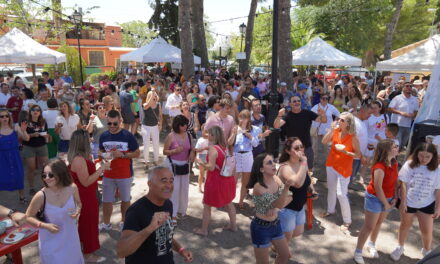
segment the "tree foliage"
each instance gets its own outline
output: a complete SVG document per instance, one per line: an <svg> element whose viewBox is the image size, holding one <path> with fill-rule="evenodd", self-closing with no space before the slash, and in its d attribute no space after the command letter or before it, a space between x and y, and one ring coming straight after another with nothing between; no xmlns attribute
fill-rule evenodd
<svg viewBox="0 0 440 264"><path fill-rule="evenodd" d="M173 45L180 47L180 40L178 26L178 0L148 0L150 7L155 11L148 22L148 24L150 29L155 29L159 30L159 35L170 42Z"/></svg>
<svg viewBox="0 0 440 264"><path fill-rule="evenodd" d="M56 50L66 55L66 62L61 64L57 65L57 69L61 72L67 71L72 78L75 84L78 85L81 83L79 61L79 56L78 50L65 44ZM44 65L44 70L49 72L52 77L55 70L54 65ZM82 64L83 76L86 76L85 69L87 65L83 58L81 56Z"/></svg>
<svg viewBox="0 0 440 264"><path fill-rule="evenodd" d="M125 47L130 47L137 48L142 46L150 42L152 38L153 38L157 35L154 31L149 28L148 23L138 20L134 20L136 21L131 21L118 24L123 28L124 32L122 35L122 45ZM137 36L134 36L127 33L129 32Z"/></svg>

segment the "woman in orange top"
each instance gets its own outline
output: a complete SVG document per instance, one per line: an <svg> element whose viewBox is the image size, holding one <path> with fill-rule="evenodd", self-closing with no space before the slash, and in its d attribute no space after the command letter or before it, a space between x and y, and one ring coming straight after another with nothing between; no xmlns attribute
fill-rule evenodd
<svg viewBox="0 0 440 264"><path fill-rule="evenodd" d="M396 201L397 193L398 165L396 161L396 157L398 153L399 146L395 144L393 140L389 139L385 139L378 142L373 156L372 177L365 193L365 200L364 204L365 216L365 221L359 234L356 249L354 255L355 262L360 264L364 262L362 255L362 249L369 236L371 238L366 247L373 258L380 258L375 247L375 243L382 223L387 216L389 211L394 205Z"/></svg>
<svg viewBox="0 0 440 264"><path fill-rule="evenodd" d="M359 143L356 134L356 129L354 117L351 113L343 112L337 122L333 122L331 128L323 138L322 143L327 144L331 143L332 145L330 152L327 159L326 166L328 190L327 201L328 205L327 210L328 211L321 215L324 217L335 213L336 205L336 198L338 198L340 204L343 221L341 228L344 231L348 230L351 223L351 212L347 194L348 190L348 186L352 172L352 166L353 158L360 157L360 152Z"/></svg>

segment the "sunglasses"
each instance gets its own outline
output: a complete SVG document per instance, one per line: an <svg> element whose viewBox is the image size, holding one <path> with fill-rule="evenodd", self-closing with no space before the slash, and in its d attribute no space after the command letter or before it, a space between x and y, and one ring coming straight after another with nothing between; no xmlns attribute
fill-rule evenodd
<svg viewBox="0 0 440 264"><path fill-rule="evenodd" d="M338 121L341 122L345 123L347 121L345 119L339 118Z"/></svg>
<svg viewBox="0 0 440 264"><path fill-rule="evenodd" d="M322 100L328 100L330 98L328 97L322 97Z"/></svg>
<svg viewBox="0 0 440 264"><path fill-rule="evenodd" d="M41 110L42 109L34 108L30 110L33 112L41 112Z"/></svg>
<svg viewBox="0 0 440 264"><path fill-rule="evenodd" d="M54 178L56 176L52 173L42 173L41 178L42 176L42 179L50 178Z"/></svg>
<svg viewBox="0 0 440 264"><path fill-rule="evenodd" d="M270 160L266 162L266 165L273 165L274 163L274 161L272 160Z"/></svg>
<svg viewBox="0 0 440 264"><path fill-rule="evenodd" d="M120 124L117 122L109 122L106 124L110 127L113 126L117 126Z"/></svg>
<svg viewBox="0 0 440 264"><path fill-rule="evenodd" d="M0 118L9 118L9 115L0 115Z"/></svg>
<svg viewBox="0 0 440 264"><path fill-rule="evenodd" d="M291 103L300 103L302 101L298 100L292 100Z"/></svg>
<svg viewBox="0 0 440 264"><path fill-rule="evenodd" d="M181 91L181 89L176 89L176 91Z"/></svg>
<svg viewBox="0 0 440 264"><path fill-rule="evenodd" d="M294 146L293 149L296 151L301 150L299 149L304 149L304 147L301 143L301 145Z"/></svg>

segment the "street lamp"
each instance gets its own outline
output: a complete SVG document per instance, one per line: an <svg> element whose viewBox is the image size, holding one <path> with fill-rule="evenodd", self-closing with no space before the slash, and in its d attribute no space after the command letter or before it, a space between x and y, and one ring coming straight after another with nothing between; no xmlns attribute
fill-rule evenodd
<svg viewBox="0 0 440 264"><path fill-rule="evenodd" d="M79 58L80 76L81 84L82 86L84 82L83 77L82 65L81 52L80 38L81 30L82 17L82 13L75 10L73 14L71 15L70 19L73 24L75 24L76 28L76 32L78 47Z"/></svg>
<svg viewBox="0 0 440 264"><path fill-rule="evenodd" d="M241 45L240 52L242 52L242 46L244 35L246 31L246 26L243 22L239 27L239 28L241 35Z"/></svg>

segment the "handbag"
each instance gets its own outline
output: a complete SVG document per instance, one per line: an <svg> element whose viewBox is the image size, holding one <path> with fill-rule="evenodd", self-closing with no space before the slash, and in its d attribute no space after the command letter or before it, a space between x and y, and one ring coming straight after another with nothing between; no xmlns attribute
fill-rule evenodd
<svg viewBox="0 0 440 264"><path fill-rule="evenodd" d="M37 212L36 217L36 218L42 222L46 222L46 219L44 214L46 201L46 196L44 190L43 192L42 190L44 199L42 208Z"/></svg>
<svg viewBox="0 0 440 264"><path fill-rule="evenodd" d="M224 156L224 159L222 167L220 170L220 175L224 177L230 177L234 175L235 165L236 165L235 160L235 158L231 155L230 155L228 150L226 154L221 148L216 146L217 150L218 148ZM216 164L216 168L219 169L219 168Z"/></svg>
<svg viewBox="0 0 440 264"><path fill-rule="evenodd" d="M185 164L181 165L174 164L170 156L168 156L169 161L171 165L172 170L175 176L176 175L185 175L189 174L190 169L189 162ZM191 137L190 133L187 133L190 144L190 151L188 152L191 152L191 147L192 149L191 142Z"/></svg>

